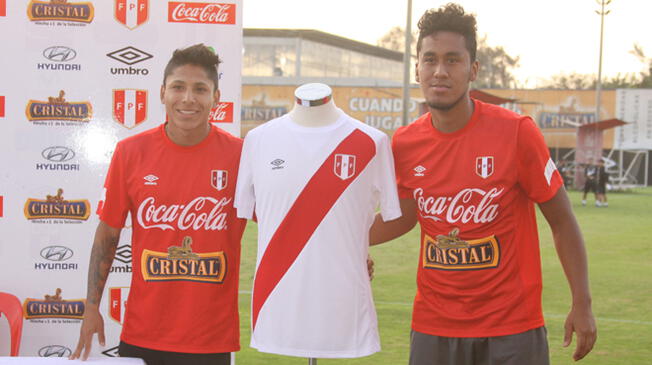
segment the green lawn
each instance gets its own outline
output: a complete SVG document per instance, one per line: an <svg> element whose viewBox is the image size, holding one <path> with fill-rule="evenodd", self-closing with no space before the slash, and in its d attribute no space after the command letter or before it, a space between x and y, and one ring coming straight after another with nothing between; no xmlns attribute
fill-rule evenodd
<svg viewBox="0 0 652 365"><path fill-rule="evenodd" d="M609 208L581 207L579 192L570 192L573 207L583 231L588 252L594 313L598 323L598 340L592 353L579 363L587 365L640 364L652 364L652 256L648 247L652 233L652 187L625 193L609 193ZM418 228L397 240L372 248L371 253L376 263L376 272L373 287L379 321L382 349L380 353L361 359L330 360L320 359L318 364L351 364L388 365L407 364L412 300L415 292L415 277L419 245ZM570 303L568 286L556 255L549 230L540 213L539 220L544 284L543 303L549 337L552 364L571 364L572 347L562 349L563 325ZM238 364L307 364L307 360L261 353L249 347L250 304L256 249L256 224L249 223L243 242L240 306L242 335L241 339L242 349L236 356Z"/></svg>

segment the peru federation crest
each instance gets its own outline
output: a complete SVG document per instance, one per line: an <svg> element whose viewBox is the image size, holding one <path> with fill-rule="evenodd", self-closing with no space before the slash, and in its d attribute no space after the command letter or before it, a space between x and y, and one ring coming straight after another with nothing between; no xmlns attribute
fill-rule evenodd
<svg viewBox="0 0 652 365"><path fill-rule="evenodd" d="M130 129L133 128L146 120L147 116L147 90L125 89L113 89L113 114L114 120L123 126Z"/></svg>
<svg viewBox="0 0 652 365"><path fill-rule="evenodd" d="M117 21L132 30L146 22L148 18L149 8L149 0L114 0L115 2L114 14Z"/></svg>
<svg viewBox="0 0 652 365"><path fill-rule="evenodd" d="M216 189L219 191L224 190L227 186L227 181L228 171L224 170L212 170L211 173L211 185Z"/></svg>
<svg viewBox="0 0 652 365"><path fill-rule="evenodd" d="M484 179L485 179L492 175L494 170L494 161L493 156L485 156L481 157L476 157L476 174Z"/></svg>
<svg viewBox="0 0 652 365"><path fill-rule="evenodd" d="M109 314L112 319L117 322L121 324L123 323L126 308L126 304L128 296L130 289L129 287L110 287L109 290Z"/></svg>
<svg viewBox="0 0 652 365"><path fill-rule="evenodd" d="M346 180L350 178L355 175L355 167L356 157L355 155L341 154L336 154L335 157L334 170L334 174L342 180Z"/></svg>

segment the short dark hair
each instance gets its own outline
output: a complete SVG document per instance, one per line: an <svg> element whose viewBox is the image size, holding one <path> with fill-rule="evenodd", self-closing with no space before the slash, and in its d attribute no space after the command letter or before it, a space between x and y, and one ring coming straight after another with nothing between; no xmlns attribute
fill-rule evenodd
<svg viewBox="0 0 652 365"><path fill-rule="evenodd" d="M449 3L437 9L433 9L427 10L418 22L419 34L417 45L417 55L421 51L422 39L439 31L448 31L460 34L465 38L466 47L471 57L473 63L476 59L477 42L476 37L476 20L474 14L465 13L465 10L459 4L453 3Z"/></svg>
<svg viewBox="0 0 652 365"><path fill-rule="evenodd" d="M218 73L218 66L221 61L219 57L213 49L206 46L202 43L182 49L175 50L164 71L163 85L165 85L167 77L178 67L189 64L198 66L204 69L208 76L214 83L215 90L218 89L219 74Z"/></svg>

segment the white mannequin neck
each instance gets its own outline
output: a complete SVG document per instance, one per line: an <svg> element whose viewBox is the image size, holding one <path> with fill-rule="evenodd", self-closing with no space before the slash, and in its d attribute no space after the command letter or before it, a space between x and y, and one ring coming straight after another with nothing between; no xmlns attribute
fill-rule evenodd
<svg viewBox="0 0 652 365"><path fill-rule="evenodd" d="M295 90L295 103L294 107L288 114L292 121L297 124L306 127L321 127L335 123L340 118L340 111L335 105L332 99L332 90L326 84L313 83L303 85Z"/></svg>

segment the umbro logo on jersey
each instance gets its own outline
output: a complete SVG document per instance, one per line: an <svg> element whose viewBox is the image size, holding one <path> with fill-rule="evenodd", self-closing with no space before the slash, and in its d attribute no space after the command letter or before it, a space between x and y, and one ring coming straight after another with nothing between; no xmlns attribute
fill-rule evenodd
<svg viewBox="0 0 652 365"><path fill-rule="evenodd" d="M426 168L420 165L414 168L415 173L414 176L424 176L423 172L427 169Z"/></svg>
<svg viewBox="0 0 652 365"><path fill-rule="evenodd" d="M493 156L485 156L481 157L476 157L476 168L475 170L477 175L485 179L492 175L494 170L494 160Z"/></svg>
<svg viewBox="0 0 652 365"><path fill-rule="evenodd" d="M157 185L157 182L155 182L159 179L157 176L150 174L143 178L146 182L143 184L148 185Z"/></svg>
<svg viewBox="0 0 652 365"><path fill-rule="evenodd" d="M281 159L276 159L270 162L273 165L272 170L282 169L284 168L283 163L284 165L285 161Z"/></svg>

